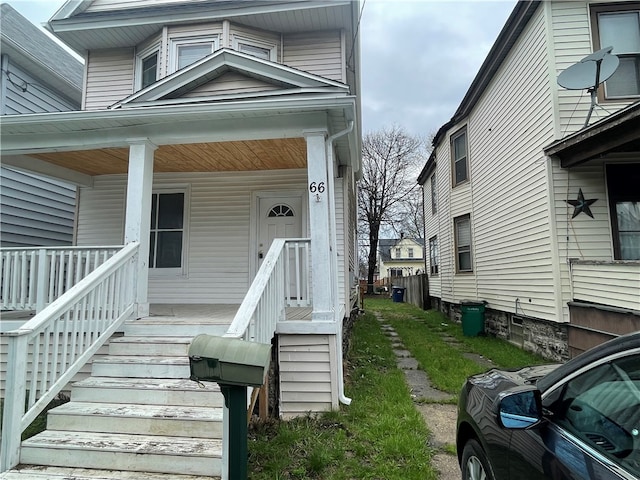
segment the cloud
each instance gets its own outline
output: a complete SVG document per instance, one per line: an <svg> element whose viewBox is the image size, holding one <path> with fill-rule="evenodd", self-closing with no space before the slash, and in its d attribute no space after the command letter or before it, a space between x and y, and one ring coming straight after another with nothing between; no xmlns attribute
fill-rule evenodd
<svg viewBox="0 0 640 480"><path fill-rule="evenodd" d="M514 6L515 1L408 1L368 0L365 4L361 25L363 125L365 132L376 130L397 123L416 135L425 135L436 130L452 116Z"/></svg>

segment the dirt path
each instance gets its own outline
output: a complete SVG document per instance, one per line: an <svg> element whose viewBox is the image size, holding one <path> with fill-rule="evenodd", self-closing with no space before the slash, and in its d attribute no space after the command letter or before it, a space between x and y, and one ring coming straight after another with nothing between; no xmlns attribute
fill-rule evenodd
<svg viewBox="0 0 640 480"><path fill-rule="evenodd" d="M439 480L461 480L461 474L456 455L454 454L457 407L450 403L437 403L441 402L451 402L453 396L432 387L426 372L418 369L418 363L405 348L400 338L393 328L387 324L380 315L376 314L382 329L391 340L398 366L404 373L417 409L422 415L431 433L429 443L433 450L432 464L439 473Z"/></svg>

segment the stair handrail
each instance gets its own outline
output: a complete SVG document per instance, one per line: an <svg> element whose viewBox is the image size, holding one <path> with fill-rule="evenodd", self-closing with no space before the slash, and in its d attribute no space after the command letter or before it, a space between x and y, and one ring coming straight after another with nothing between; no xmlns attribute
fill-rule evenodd
<svg viewBox="0 0 640 480"><path fill-rule="evenodd" d="M291 239L275 238L233 320L224 336L244 339L256 342L270 344L275 333L278 320L285 320L285 309L288 304L286 296L291 268L287 245L292 245L294 249L301 244L307 247L311 239ZM296 250L294 271L300 272L300 259ZM310 305L310 287L308 283L304 289L298 288L307 292L306 302ZM308 259L304 260L308 265ZM308 278L303 281L308 282Z"/></svg>
<svg viewBox="0 0 640 480"><path fill-rule="evenodd" d="M131 242L19 328L0 334L8 338L8 354L5 398L0 453L0 472L10 469L19 462L21 434L28 426L60 392L97 351L134 311L139 242ZM28 362L32 366L30 376L27 369Z"/></svg>

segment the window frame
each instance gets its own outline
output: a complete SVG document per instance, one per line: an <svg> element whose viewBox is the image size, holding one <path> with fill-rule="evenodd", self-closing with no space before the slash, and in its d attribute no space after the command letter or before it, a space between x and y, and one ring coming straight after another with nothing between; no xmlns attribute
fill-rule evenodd
<svg viewBox="0 0 640 480"><path fill-rule="evenodd" d="M192 36L172 38L170 41L170 53L169 72L170 74L178 71L179 57L179 50L181 46L186 46L207 44L211 44L211 50L209 55L219 49L220 42L219 35L201 35L199 36ZM186 68L202 59L200 59L182 68Z"/></svg>
<svg viewBox="0 0 640 480"><path fill-rule="evenodd" d="M142 50L136 54L135 79L136 92L148 86L142 87L143 79L143 67L144 61L153 55L157 55L156 76L156 83L160 78L161 73L160 66L161 62L160 43L154 43L154 44Z"/></svg>
<svg viewBox="0 0 640 480"><path fill-rule="evenodd" d="M408 246L407 251L408 258L413 259L414 257L414 248Z"/></svg>
<svg viewBox="0 0 640 480"><path fill-rule="evenodd" d="M394 258L398 259L402 258L402 251L400 247L395 247L395 256Z"/></svg>
<svg viewBox="0 0 640 480"><path fill-rule="evenodd" d="M438 248L437 234L429 239L429 266L431 275L438 275L439 273Z"/></svg>
<svg viewBox="0 0 640 480"><path fill-rule="evenodd" d="M430 180L431 200L431 206L432 214L436 214L437 212L437 180L436 173L432 173Z"/></svg>
<svg viewBox="0 0 640 480"><path fill-rule="evenodd" d="M599 18L599 14L630 12L638 12L639 21L640 23L640 2L635 2L626 4L602 4L590 6L590 21L591 25L593 49L597 51L610 45L601 45L600 35ZM638 100L640 97L640 86L638 94L626 96L608 96L606 90L606 81L600 84L597 91L598 100L602 102L617 102L631 100ZM617 54L614 49L613 53L621 58L626 57L635 56L640 65L640 51L634 54Z"/></svg>
<svg viewBox="0 0 640 480"><path fill-rule="evenodd" d="M470 181L469 143L468 130L466 125L450 135L450 142L452 173L452 183L453 187L466 183ZM465 138L465 155L457 159L455 153L455 141L463 135ZM456 172L457 174L456 165L463 160L465 164L465 178L459 181L458 182Z"/></svg>
<svg viewBox="0 0 640 480"><path fill-rule="evenodd" d="M237 51L245 54L250 55L256 58L273 62L277 62L277 44L259 40L239 35L234 35L232 43L232 48ZM242 45L267 50L269 51L269 58L265 59L258 57L247 52L243 52L241 48Z"/></svg>
<svg viewBox="0 0 640 480"><path fill-rule="evenodd" d="M618 163L607 163L605 168L608 202L611 230L611 238L613 246L614 260L618 261L627 261L622 258L622 250L616 205L620 203L632 202L633 203L640 202L640 192L633 180L636 176L636 173L640 168L634 164ZM627 260L630 261L638 261L636 260Z"/></svg>
<svg viewBox="0 0 640 480"><path fill-rule="evenodd" d="M456 261L456 273L473 273L474 269L473 264L473 240L471 218L470 214L466 214L454 218L454 237ZM461 247L459 244L459 224L462 222L468 222L469 236L469 240L468 251L461 251L461 248L468 248L465 246ZM469 253L469 259L470 269L462 269L461 266L460 255Z"/></svg>
<svg viewBox="0 0 640 480"><path fill-rule="evenodd" d="M182 242L181 267L157 268L149 265L149 275L155 277L186 277L188 274L189 244L189 236L190 200L191 192L190 185L168 185L152 188L152 196L166 194L176 194L180 193L184 195L182 235ZM154 231L150 225L150 233Z"/></svg>

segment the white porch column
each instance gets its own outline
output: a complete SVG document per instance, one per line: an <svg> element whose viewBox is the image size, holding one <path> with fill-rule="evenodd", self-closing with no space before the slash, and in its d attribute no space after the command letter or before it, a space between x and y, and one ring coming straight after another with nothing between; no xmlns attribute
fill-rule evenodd
<svg viewBox="0 0 640 480"><path fill-rule="evenodd" d="M139 242L139 249L136 292L136 318L148 316L149 312L148 293L148 267L151 211L154 151L157 147L146 139L130 141L129 164L127 190L124 243Z"/></svg>
<svg viewBox="0 0 640 480"><path fill-rule="evenodd" d="M327 161L325 141L326 134L325 130L306 131L308 182L310 234L311 240L312 276L313 306L312 321L334 321L333 309L334 305L332 294L332 282L334 278L332 270L330 232L332 227L330 223L330 203L333 198L333 193L329 189L327 173Z"/></svg>

